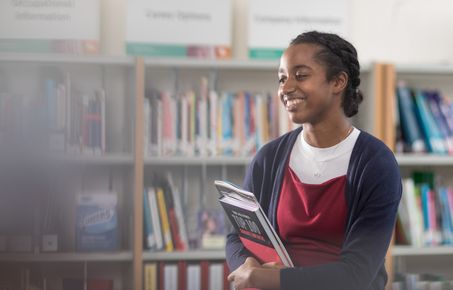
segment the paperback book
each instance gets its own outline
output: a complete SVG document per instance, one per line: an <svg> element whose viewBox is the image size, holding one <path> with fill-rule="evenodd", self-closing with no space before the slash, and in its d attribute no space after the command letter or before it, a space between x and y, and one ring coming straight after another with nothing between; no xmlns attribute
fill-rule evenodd
<svg viewBox="0 0 453 290"><path fill-rule="evenodd" d="M250 192L242 189L231 183L217 180L214 183L219 193L219 201L225 211L233 226L238 233L241 241L249 252L251 252L261 263L274 262L279 262L283 265L289 267L293 267L293 264L283 244L265 214L255 196Z"/></svg>

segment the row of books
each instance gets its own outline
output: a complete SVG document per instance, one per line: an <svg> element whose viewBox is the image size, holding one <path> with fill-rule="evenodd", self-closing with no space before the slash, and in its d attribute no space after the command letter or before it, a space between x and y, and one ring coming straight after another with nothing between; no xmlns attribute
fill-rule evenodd
<svg viewBox="0 0 453 290"><path fill-rule="evenodd" d="M448 186L439 186L434 182L435 177L433 172L414 172L413 177L403 179L403 193L398 212L397 235L397 243L411 245L416 247L438 245L453 245L453 188Z"/></svg>
<svg viewBox="0 0 453 290"><path fill-rule="evenodd" d="M260 147L267 142L290 130L293 126L278 98L270 94L256 94L249 92L219 92L208 90L206 81L201 81L200 92L191 91L175 94L153 90L147 91L144 105L145 155L152 156L171 156L175 155L190 156L198 155L203 156L216 156L220 155L233 156L250 156Z"/></svg>
<svg viewBox="0 0 453 290"><path fill-rule="evenodd" d="M396 273L395 278L392 284L392 290L453 290L453 281L448 281L443 277L439 275L431 274L407 273Z"/></svg>
<svg viewBox="0 0 453 290"><path fill-rule="evenodd" d="M398 104L399 130L397 138L397 144L402 146L397 146L398 151L419 153L424 152L440 154L453 154L453 109L451 101L436 90L425 90L409 88L402 80L398 85L396 91Z"/></svg>
<svg viewBox="0 0 453 290"><path fill-rule="evenodd" d="M159 251L163 250L169 252L176 250L183 251L187 249L189 244L187 236L187 232L186 225L184 221L183 211L180 194L173 185L171 175L164 177L156 177L153 182L153 186L144 189L143 199L144 209L144 229L145 247L150 250Z"/></svg>
<svg viewBox="0 0 453 290"><path fill-rule="evenodd" d="M105 136L106 114L106 98L104 89L99 89L89 92L81 92L71 88L71 80L69 75L65 74L63 79L53 78L47 78L43 81L45 85L41 96L25 96L9 93L0 93L0 136L3 142L7 140L26 140L34 145L36 150L41 143L53 152L59 152L91 154L98 154L105 152L106 146Z"/></svg>
<svg viewBox="0 0 453 290"><path fill-rule="evenodd" d="M176 262L162 262L146 263L144 266L144 290L155 290L159 289L166 290L209 290L213 289L220 290L228 290L233 289L227 279L229 271L228 267L225 262L209 261L196 261L192 262L188 261L180 261Z"/></svg>
<svg viewBox="0 0 453 290"><path fill-rule="evenodd" d="M220 208L200 208L197 213L197 225L190 228L196 228L197 233L189 236L187 221L189 220L184 213L184 207L182 204L181 192L173 183L171 175L169 174L164 176L156 176L153 181L153 185L144 189L143 199L144 209L144 244L146 249L153 251L164 251L168 252L177 251L183 251L194 248L211 249L220 249L224 247L225 243L226 227L224 214Z"/></svg>
<svg viewBox="0 0 453 290"><path fill-rule="evenodd" d="M97 154L104 152L106 147L105 140L106 108L106 98L104 89L97 89L91 92L80 92L71 88L71 81L70 77L67 73L61 82L52 78L46 79L46 87L45 91L47 107L47 114L48 127L50 131L50 150L72 153Z"/></svg>

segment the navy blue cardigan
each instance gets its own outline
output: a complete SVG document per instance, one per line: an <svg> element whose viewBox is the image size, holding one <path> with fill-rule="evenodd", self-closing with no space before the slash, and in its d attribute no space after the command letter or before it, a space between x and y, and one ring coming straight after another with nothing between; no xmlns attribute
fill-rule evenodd
<svg viewBox="0 0 453 290"><path fill-rule="evenodd" d="M280 270L281 278L281 289L338 290L342 289L349 290L384 289L387 279L384 262L386 253L391 239L396 219L397 210L402 192L401 178L398 165L393 154L384 143L362 130L353 149L347 172L346 197L348 208L346 225L343 245L340 254L340 259L336 262L310 267L285 268ZM259 150L247 170L243 187L255 194L266 214L278 233L278 228L276 222L276 213L283 177L291 150L302 129L298 128L268 143ZM239 267L250 254L243 246L236 232L228 234L226 249L226 258L231 271Z"/></svg>

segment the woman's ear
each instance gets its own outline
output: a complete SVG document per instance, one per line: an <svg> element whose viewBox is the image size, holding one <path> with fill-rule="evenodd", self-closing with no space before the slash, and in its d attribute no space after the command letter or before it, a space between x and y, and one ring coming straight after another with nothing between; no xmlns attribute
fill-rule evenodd
<svg viewBox="0 0 453 290"><path fill-rule="evenodd" d="M335 94L338 94L345 90L346 86L347 88L348 80L348 76L345 72L341 72L334 78L333 83L333 89Z"/></svg>

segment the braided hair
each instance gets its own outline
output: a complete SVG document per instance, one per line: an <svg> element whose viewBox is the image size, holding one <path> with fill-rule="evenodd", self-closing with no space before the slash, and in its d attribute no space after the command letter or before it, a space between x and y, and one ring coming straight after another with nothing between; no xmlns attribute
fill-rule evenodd
<svg viewBox="0 0 453 290"><path fill-rule="evenodd" d="M326 66L326 77L327 81L331 81L335 77L342 72L345 72L348 76L348 82L342 97L342 107L344 112L347 117L351 117L357 114L359 105L363 99L363 94L358 88L360 84L360 65L357 56L357 52L352 44L335 34L325 33L314 31L310 31L298 35L296 38L291 41L290 45L307 44L313 44L317 45L321 48L315 57L320 62Z"/></svg>

